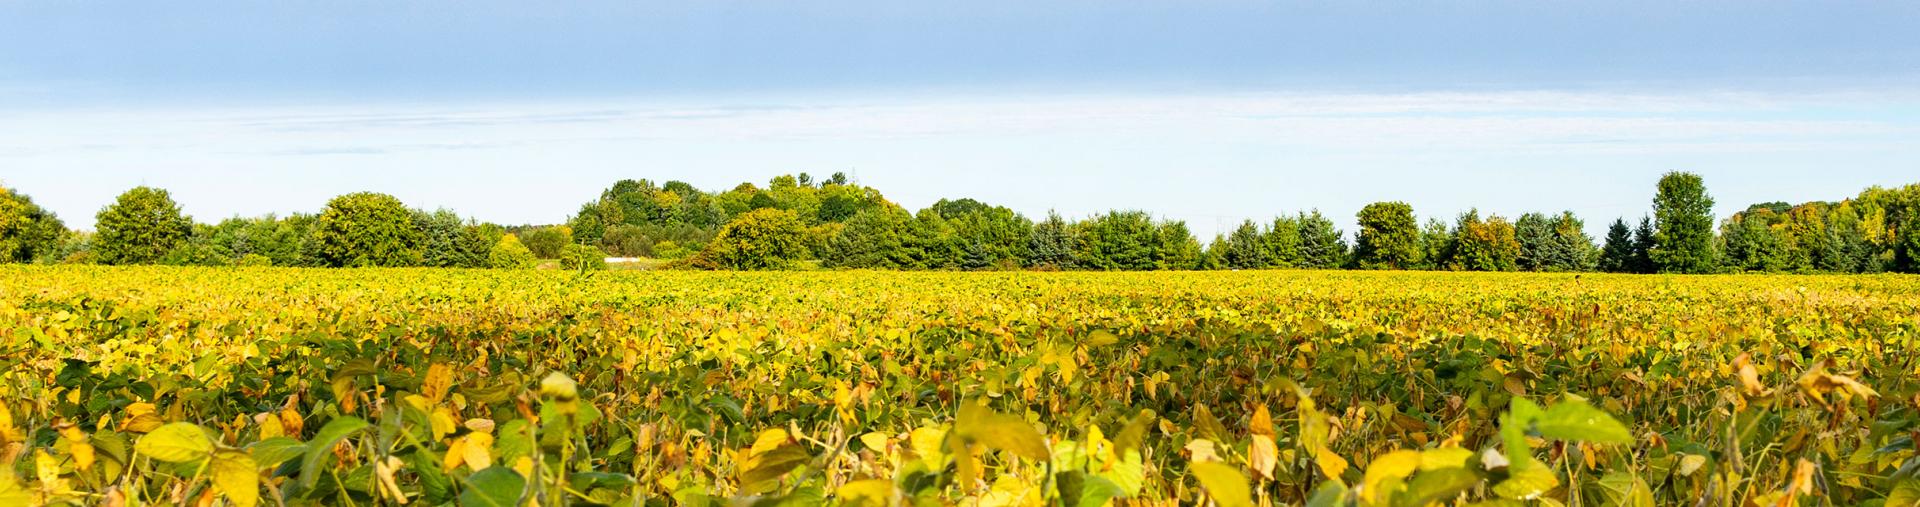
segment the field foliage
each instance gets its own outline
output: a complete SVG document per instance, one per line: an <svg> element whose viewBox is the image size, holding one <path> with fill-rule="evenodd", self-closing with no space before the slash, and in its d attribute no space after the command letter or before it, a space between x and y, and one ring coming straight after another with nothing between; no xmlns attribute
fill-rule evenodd
<svg viewBox="0 0 1920 507"><path fill-rule="evenodd" d="M349 505L1099 505L1103 504L1328 505L1914 505L1920 502L1920 350L1920 279L1900 276L1647 276L1329 272L1091 273L755 273L113 268L0 266L0 504Z"/></svg>

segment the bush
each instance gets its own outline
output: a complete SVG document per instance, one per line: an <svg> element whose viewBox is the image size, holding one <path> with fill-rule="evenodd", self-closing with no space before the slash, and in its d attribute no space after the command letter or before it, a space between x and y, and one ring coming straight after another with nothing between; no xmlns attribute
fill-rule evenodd
<svg viewBox="0 0 1920 507"><path fill-rule="evenodd" d="M272 259L264 255L254 253L250 253L242 256L234 262L234 266L247 267L265 267L272 266Z"/></svg>
<svg viewBox="0 0 1920 507"><path fill-rule="evenodd" d="M319 219L317 235L320 245L320 257L326 265L335 267L414 266L422 264L421 235L415 224L415 213L393 196L374 193L356 193L337 197L330 201Z"/></svg>
<svg viewBox="0 0 1920 507"><path fill-rule="evenodd" d="M536 228L523 233L522 243L538 258L543 259L559 258L564 254L563 249L568 245L573 243L573 237L569 228L562 226Z"/></svg>
<svg viewBox="0 0 1920 507"><path fill-rule="evenodd" d="M532 266L536 259L530 250L523 245L514 234L506 234L495 244L488 256L489 265L496 269L524 269Z"/></svg>
<svg viewBox="0 0 1920 507"><path fill-rule="evenodd" d="M102 209L96 217L98 229L93 242L95 253L102 262L109 264L149 264L161 261L191 237L192 221L181 213L179 207L165 190L142 186L130 190L120 195L113 204Z"/></svg>
<svg viewBox="0 0 1920 507"><path fill-rule="evenodd" d="M590 246L574 244L568 244L562 250L559 259L561 268L568 270L602 270L608 268L605 260L606 254L597 248Z"/></svg>
<svg viewBox="0 0 1920 507"><path fill-rule="evenodd" d="M783 269L805 252L804 240L805 228L793 211L765 208L745 213L724 225L718 234L700 253L689 261L692 266L703 269Z"/></svg>

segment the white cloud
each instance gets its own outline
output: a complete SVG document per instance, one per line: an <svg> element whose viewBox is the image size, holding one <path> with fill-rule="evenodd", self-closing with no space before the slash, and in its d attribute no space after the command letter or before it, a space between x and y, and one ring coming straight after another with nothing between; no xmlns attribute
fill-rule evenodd
<svg viewBox="0 0 1920 507"><path fill-rule="evenodd" d="M1497 197L1464 189L1427 189L1318 175L1370 171L1425 185L1430 171L1494 174L1524 169L1619 167L1640 174L1677 168L1749 167L1783 172L1812 171L1814 161L1847 161L1876 172L1912 163L1920 126L1914 94L1838 93L1816 96L1715 93L1665 95L1556 92L1507 93L1122 95L718 102L713 103L624 101L558 103L321 105L177 109L45 110L0 114L0 181L23 188L78 225L114 193L141 182L174 186L190 210L205 217L312 210L333 193L365 189L390 191L422 206L448 206L491 221L528 222L559 221L614 177L682 178L716 188L788 171L858 169L874 184L910 206L962 193L1009 204L1034 215L1050 207L1081 213L1106 207L1142 207L1172 216L1213 217L1265 216L1307 206L1340 209L1371 198L1422 199L1437 208L1558 206L1557 199L1523 197L1504 202L1464 201ZM1295 187L1363 184L1375 191L1307 191ZM1196 232L1210 237L1215 224L1195 223ZM1008 177L1040 184L984 183ZM1608 197L1638 205L1643 195ZM1624 213L1591 203L1602 214Z"/></svg>

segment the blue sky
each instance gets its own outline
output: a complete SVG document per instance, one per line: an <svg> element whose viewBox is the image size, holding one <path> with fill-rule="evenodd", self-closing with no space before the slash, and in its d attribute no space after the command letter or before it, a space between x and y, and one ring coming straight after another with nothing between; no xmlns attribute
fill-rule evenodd
<svg viewBox="0 0 1920 507"><path fill-rule="evenodd" d="M80 228L116 193L141 183L169 188L197 219L314 210L333 194L369 189L503 223L558 222L617 178L682 179L712 189L787 173L848 171L912 208L942 197L974 197L1038 216L1053 208L1073 217L1125 206L1188 221L1203 238L1242 219L1315 207L1344 218L1373 200L1406 200L1424 216L1450 217L1470 206L1507 215L1572 208L1597 232L1614 216L1644 214L1654 178L1669 169L1701 172L1726 213L1756 201L1838 199L1869 185L1920 182L1920 11L1916 2L1548 2L976 1L964 2L865 1L561 2L180 2L0 1L0 182L28 193Z"/></svg>

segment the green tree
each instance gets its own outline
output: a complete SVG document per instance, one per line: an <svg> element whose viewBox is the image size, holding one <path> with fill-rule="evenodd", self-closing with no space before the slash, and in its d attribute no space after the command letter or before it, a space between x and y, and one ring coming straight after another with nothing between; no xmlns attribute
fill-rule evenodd
<svg viewBox="0 0 1920 507"><path fill-rule="evenodd" d="M1221 260L1225 268L1236 269L1260 269L1270 267L1273 263L1268 242L1253 220L1245 220L1226 238L1226 242L1221 251Z"/></svg>
<svg viewBox="0 0 1920 507"><path fill-rule="evenodd" d="M1067 269L1075 267L1074 254L1079 249L1073 227L1055 212L1050 211L1046 220L1036 223L1029 241L1028 256L1025 263L1028 267L1035 267L1057 269Z"/></svg>
<svg viewBox="0 0 1920 507"><path fill-rule="evenodd" d="M0 263L16 263L40 260L59 260L53 258L65 241L68 231L60 220L52 213L35 204L28 196L14 192L0 185Z"/></svg>
<svg viewBox="0 0 1920 507"><path fill-rule="evenodd" d="M991 206L972 199L947 200L943 199L929 208L930 212L939 215L952 230L953 238L960 250L960 267L966 269L979 269L1017 267L1027 257L1033 231L1033 223L1008 208L1000 206Z"/></svg>
<svg viewBox="0 0 1920 507"><path fill-rule="evenodd" d="M1202 249L1196 238L1194 238L1184 221L1162 221L1157 224L1156 238L1158 242L1156 249L1157 269L1174 270L1191 270L1200 269L1202 261Z"/></svg>
<svg viewBox="0 0 1920 507"><path fill-rule="evenodd" d="M1420 269L1435 270L1446 269L1454 248L1453 241L1454 232L1450 230L1447 224L1436 218L1430 218L1421 229L1420 239L1421 255Z"/></svg>
<svg viewBox="0 0 1920 507"><path fill-rule="evenodd" d="M571 229L563 226L553 226L535 228L521 233L521 242L540 259L556 259L562 255L564 246L575 243Z"/></svg>
<svg viewBox="0 0 1920 507"><path fill-rule="evenodd" d="M1598 269L1603 272L1618 273L1633 272L1635 264L1632 232L1626 221L1622 218L1612 223L1609 228L1598 262Z"/></svg>
<svg viewBox="0 0 1920 507"><path fill-rule="evenodd" d="M1331 269L1338 268L1345 264L1348 253L1343 231L1338 230L1333 222L1321 214L1317 209L1309 213L1303 212L1299 216L1301 243L1301 259L1296 265L1300 267L1314 269Z"/></svg>
<svg viewBox="0 0 1920 507"><path fill-rule="evenodd" d="M1633 268L1631 272L1645 274L1655 273L1657 268L1652 259L1651 252L1656 243L1654 226L1651 218L1643 216L1639 224L1634 230L1633 257Z"/></svg>
<svg viewBox="0 0 1920 507"><path fill-rule="evenodd" d="M1264 240L1269 253L1272 257L1272 265L1278 267L1295 267L1303 265L1302 241L1299 218L1288 216L1275 217L1264 236Z"/></svg>
<svg viewBox="0 0 1920 507"><path fill-rule="evenodd" d="M825 267L864 269L910 269L916 267L917 256L908 250L908 237L911 233L913 217L895 205L861 210L845 221L845 225L829 241L822 263Z"/></svg>
<svg viewBox="0 0 1920 507"><path fill-rule="evenodd" d="M1784 270L1787 261L1786 246L1775 228L1784 222L1785 216L1763 207L1757 206L1728 218L1721 226L1722 261L1729 269L1740 271L1776 272Z"/></svg>
<svg viewBox="0 0 1920 507"><path fill-rule="evenodd" d="M1153 270L1160 266L1159 250L1162 242L1158 236L1160 231L1149 214L1143 211L1110 211L1075 225L1080 248L1075 256L1076 262L1081 267L1098 270Z"/></svg>
<svg viewBox="0 0 1920 507"><path fill-rule="evenodd" d="M1355 249L1356 262L1360 267L1368 269L1408 269L1419 265L1421 260L1420 234L1411 206L1403 202L1377 202L1364 207L1357 215L1360 227Z"/></svg>
<svg viewBox="0 0 1920 507"><path fill-rule="evenodd" d="M415 228L420 231L422 260L423 266L463 268L484 268L490 266L489 254L495 242L485 227L465 221L452 211L442 209L431 213L420 211L415 212Z"/></svg>
<svg viewBox="0 0 1920 507"><path fill-rule="evenodd" d="M1514 222L1516 239L1520 246L1520 250L1517 264L1520 271L1549 271L1549 260L1553 237L1552 229L1547 218L1540 213L1524 213Z"/></svg>
<svg viewBox="0 0 1920 507"><path fill-rule="evenodd" d="M1898 234L1897 253L1895 257L1895 271L1903 273L1920 273L1920 207L1909 207L1906 211L1906 217Z"/></svg>
<svg viewBox="0 0 1920 507"><path fill-rule="evenodd" d="M804 253L803 237L805 233L805 226L793 211L765 208L744 213L724 225L712 241L689 262L693 265L705 269L759 270L784 268Z"/></svg>
<svg viewBox="0 0 1920 507"><path fill-rule="evenodd" d="M163 265L186 266L228 266L238 259L225 253L214 244L214 227L203 224L193 224L191 233L186 240L178 243L175 247L164 254L156 262Z"/></svg>
<svg viewBox="0 0 1920 507"><path fill-rule="evenodd" d="M1650 252L1650 257L1658 271L1665 273L1710 273L1715 271L1713 200L1707 193L1702 178L1692 173L1670 172L1660 179L1654 203L1655 224L1654 245Z"/></svg>
<svg viewBox="0 0 1920 507"><path fill-rule="evenodd" d="M1492 215L1483 220L1477 210L1469 210L1457 219L1451 251L1447 265L1449 269L1472 271L1512 271L1516 269L1521 247L1516 238L1516 227L1500 216Z"/></svg>
<svg viewBox="0 0 1920 507"><path fill-rule="evenodd" d="M166 190L140 186L121 194L114 203L102 209L96 217L97 231L93 241L93 250L99 261L108 264L149 264L157 262L168 253L189 239L193 231L193 222L183 214Z"/></svg>
<svg viewBox="0 0 1920 507"><path fill-rule="evenodd" d="M318 218L315 231L320 261L328 267L383 267L420 265L423 260L421 232L416 227L414 212L396 198L385 194L363 192L338 196L331 200Z"/></svg>
<svg viewBox="0 0 1920 507"><path fill-rule="evenodd" d="M500 269L521 269L532 267L537 258L523 245L514 234L503 234L488 254L488 265L493 268Z"/></svg>

